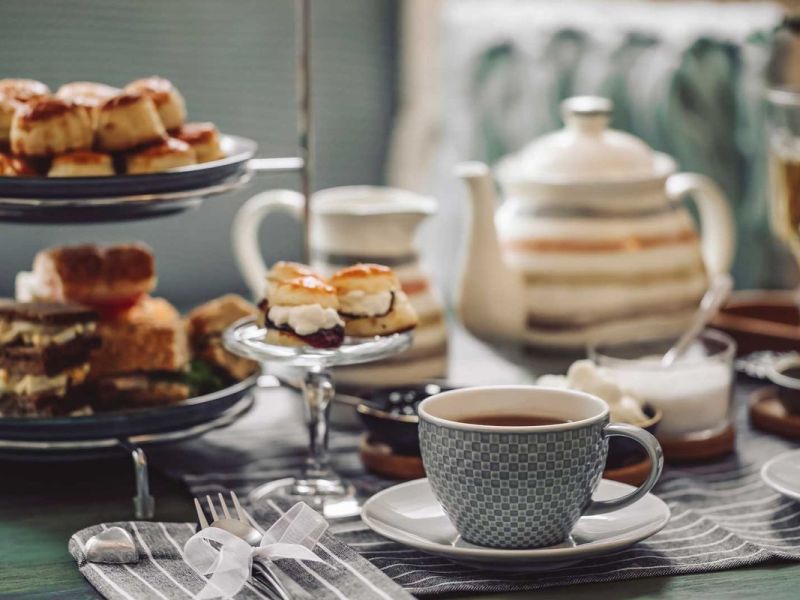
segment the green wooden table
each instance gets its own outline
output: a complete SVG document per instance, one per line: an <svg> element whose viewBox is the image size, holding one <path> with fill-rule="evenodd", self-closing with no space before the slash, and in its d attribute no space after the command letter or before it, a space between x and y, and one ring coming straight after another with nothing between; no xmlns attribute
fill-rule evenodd
<svg viewBox="0 0 800 600"><path fill-rule="evenodd" d="M78 600L99 598L92 587L82 578L67 550L67 541L73 532L95 523L131 519L134 485L131 465L127 456L98 462L58 463L0 463L0 599L43 599ZM552 598L591 599L666 598L670 599L753 598L776 600L800 598L800 564L777 563L767 566L706 574L651 578L612 583L577 585L540 591L480 597L485 598ZM527 381L530 376L480 347L471 339L459 333L452 347L453 380L465 384ZM157 518L164 521L192 521L194 517L191 499L182 484L151 471L152 490L157 499Z"/></svg>

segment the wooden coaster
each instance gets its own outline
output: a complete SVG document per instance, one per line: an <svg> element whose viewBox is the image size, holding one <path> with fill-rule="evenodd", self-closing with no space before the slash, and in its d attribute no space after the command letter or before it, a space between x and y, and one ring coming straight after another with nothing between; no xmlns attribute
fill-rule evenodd
<svg viewBox="0 0 800 600"><path fill-rule="evenodd" d="M643 460L633 464L611 469L606 469L603 474L603 478L620 482L635 486L639 486L646 480L651 468L651 462L648 457Z"/></svg>
<svg viewBox="0 0 800 600"><path fill-rule="evenodd" d="M735 428L730 424L726 429L715 435L705 438L694 440L686 440L670 438L662 438L657 436L663 451L665 460L669 462L699 462L720 457L732 451L735 445Z"/></svg>
<svg viewBox="0 0 800 600"><path fill-rule="evenodd" d="M776 386L767 386L754 391L750 397L750 419L753 426L763 431L795 439L800 438L800 415L788 413L778 397Z"/></svg>
<svg viewBox="0 0 800 600"><path fill-rule="evenodd" d="M360 457L366 469L378 475L400 480L410 480L425 477L425 473L421 457L413 456L395 455L389 446L380 442L373 442L365 433L360 440L359 451Z"/></svg>

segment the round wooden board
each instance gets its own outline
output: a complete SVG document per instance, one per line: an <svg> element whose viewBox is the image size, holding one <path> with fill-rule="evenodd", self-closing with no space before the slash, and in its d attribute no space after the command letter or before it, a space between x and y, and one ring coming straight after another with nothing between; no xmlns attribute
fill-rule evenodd
<svg viewBox="0 0 800 600"><path fill-rule="evenodd" d="M800 415L795 415L787 412L777 395L777 389L773 386L767 386L754 391L750 397L750 419L753 426L758 429L770 433L774 433L789 438L796 439L800 438Z"/></svg>
<svg viewBox="0 0 800 600"><path fill-rule="evenodd" d="M732 451L735 445L735 428L730 424L726 429L711 437L694 440L685 440L665 438L658 438L664 454L665 460L669 462L699 462L720 457Z"/></svg>
<svg viewBox="0 0 800 600"><path fill-rule="evenodd" d="M651 466L651 462L649 458L644 458L641 462L612 469L606 469L603 474L603 479L608 479L627 484L637 486L641 485L647 478L649 474Z"/></svg>
<svg viewBox="0 0 800 600"><path fill-rule="evenodd" d="M359 452L362 462L367 470L378 475L400 480L411 480L426 477L421 457L397 455L393 454L391 449L388 445L378 442L372 442L365 433L360 440Z"/></svg>

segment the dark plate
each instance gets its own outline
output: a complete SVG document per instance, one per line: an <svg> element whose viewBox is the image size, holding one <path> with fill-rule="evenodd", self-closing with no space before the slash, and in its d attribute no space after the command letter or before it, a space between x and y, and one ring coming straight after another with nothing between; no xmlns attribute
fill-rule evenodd
<svg viewBox="0 0 800 600"><path fill-rule="evenodd" d="M161 173L134 175L122 175L95 177L0 177L0 198L47 200L108 198L128 196L163 194L213 186L243 171L257 150L256 142L247 138L231 135L222 135L220 141L226 156L219 160L184 167Z"/></svg>
<svg viewBox="0 0 800 600"><path fill-rule="evenodd" d="M0 440L41 441L74 441L126 437L144 434L151 434L191 427L214 419L238 402L256 382L257 376L252 377L210 394L195 397L178 404L144 409L102 413L86 416L47 418L22 418L8 417L0 418Z"/></svg>

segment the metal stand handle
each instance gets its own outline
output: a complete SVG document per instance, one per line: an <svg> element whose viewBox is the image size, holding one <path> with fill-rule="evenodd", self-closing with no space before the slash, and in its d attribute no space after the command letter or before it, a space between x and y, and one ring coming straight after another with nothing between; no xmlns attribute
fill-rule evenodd
<svg viewBox="0 0 800 600"><path fill-rule="evenodd" d="M155 515L155 498L150 494L148 468L146 456L143 449L135 444L129 439L120 439L119 444L128 451L130 452L134 468L136 495L133 499L134 511L134 515L136 519L153 519Z"/></svg>

